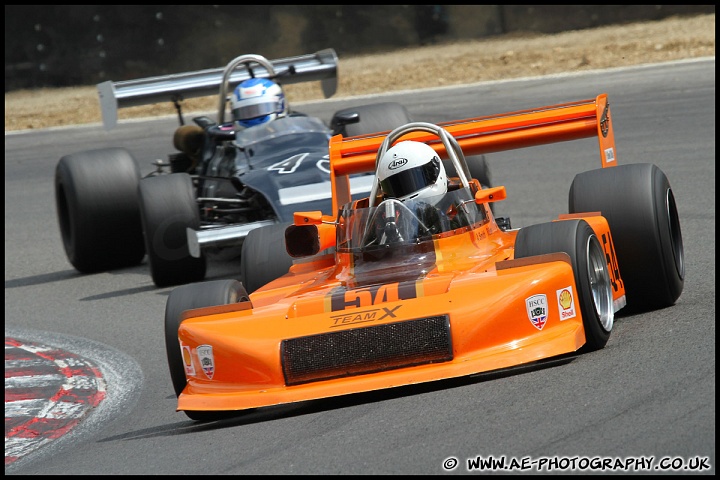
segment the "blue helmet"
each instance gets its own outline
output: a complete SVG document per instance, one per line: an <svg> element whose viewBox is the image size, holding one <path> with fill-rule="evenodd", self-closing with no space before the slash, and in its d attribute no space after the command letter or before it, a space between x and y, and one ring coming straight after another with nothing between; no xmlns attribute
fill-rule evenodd
<svg viewBox="0 0 720 480"><path fill-rule="evenodd" d="M232 97L232 111L234 120L243 127L249 127L262 124L284 116L288 113L285 97L282 88L277 84L265 78L251 78L240 83L236 88Z"/></svg>

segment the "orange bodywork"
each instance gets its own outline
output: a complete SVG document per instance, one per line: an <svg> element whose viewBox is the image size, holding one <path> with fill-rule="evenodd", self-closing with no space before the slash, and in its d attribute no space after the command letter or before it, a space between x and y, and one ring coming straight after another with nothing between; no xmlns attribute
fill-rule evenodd
<svg viewBox="0 0 720 480"><path fill-rule="evenodd" d="M201 411L232 411L349 394L456 377L521 365L577 351L586 342L580 309L568 309L567 292L578 292L568 255L561 253L514 259L514 243L518 231L499 229L486 202L487 222L434 237L425 250L414 252L417 262L399 267L377 262L369 267L341 248L331 254L296 261L287 274L252 293L249 302L186 311L178 335L184 352L188 384L178 398L178 410ZM602 167L613 167L617 162L606 94L597 99L439 124L456 138L466 156L594 136L598 137ZM348 175L375 170L375 156L386 134L342 138L339 134L330 141L330 163L334 210L351 201ZM606 254L616 305L623 304L625 293L615 255L608 223L597 211L577 215L560 215L556 221L579 217L585 219L597 235ZM295 216L295 224L312 223L318 226L319 243L324 250L332 240L335 219L300 213ZM531 318L530 300L539 294L547 298L547 316L541 321ZM414 139L428 142L443 156L444 146L417 132ZM202 368L209 357L212 369Z"/></svg>

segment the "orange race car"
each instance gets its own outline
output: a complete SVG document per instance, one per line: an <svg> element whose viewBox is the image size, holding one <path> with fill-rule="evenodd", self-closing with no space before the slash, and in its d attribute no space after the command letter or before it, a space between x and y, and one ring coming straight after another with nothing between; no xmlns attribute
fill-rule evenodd
<svg viewBox="0 0 720 480"><path fill-rule="evenodd" d="M502 369L569 354L603 348L610 337L615 312L627 305L636 311L673 305L682 292L684 281L683 245L676 205L667 177L653 164L618 165L608 99L603 94L594 99L438 124L414 122L384 133L344 138L338 134L329 141L333 217L317 212L296 212L292 226L275 225L254 230L243 245L243 280L218 280L181 286L170 292L165 311L165 332L168 363L180 410L194 420L216 419L248 409L421 383ZM496 219L489 204L506 198L505 186L484 188L470 175L465 156L586 138L598 137L601 168L577 174L570 187L569 212L550 222L512 229L507 219ZM369 197L353 201L348 176L363 172L376 172ZM408 195L402 187L431 185L440 189L431 195ZM411 147L426 154L427 163L400 151ZM439 159L452 161L456 177L447 176Z"/></svg>

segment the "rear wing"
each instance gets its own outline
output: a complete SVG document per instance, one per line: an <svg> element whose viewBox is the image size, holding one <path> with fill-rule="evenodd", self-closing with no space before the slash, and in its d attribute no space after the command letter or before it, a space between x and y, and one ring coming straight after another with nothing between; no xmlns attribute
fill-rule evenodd
<svg viewBox="0 0 720 480"><path fill-rule="evenodd" d="M592 99L488 116L437 123L457 140L464 154L468 156L574 140L598 136L602 168L616 166L616 150L607 94L602 94ZM377 152L388 132L379 132L374 134L343 138L342 134L331 137L329 147L333 213L337 212L343 205L351 201L349 175L375 171ZM448 157L445 148L435 134L414 132L402 137L405 140L415 140L427 143L436 150L443 159Z"/></svg>
<svg viewBox="0 0 720 480"><path fill-rule="evenodd" d="M128 107L164 102L175 102L183 99L214 95L218 95L222 87L226 67L116 82L107 81L97 85L104 127L108 130L116 126L118 109ZM254 77L261 78L272 78L280 84L288 84L313 81L320 81L325 99L334 95L337 89L337 69L338 59L334 49L325 49L312 54L303 55L268 61L259 56L251 55L235 58L228 66L237 60L249 58L260 62L259 66L251 68ZM232 92L237 84L252 77L245 64L238 64L233 67L227 80L226 90Z"/></svg>

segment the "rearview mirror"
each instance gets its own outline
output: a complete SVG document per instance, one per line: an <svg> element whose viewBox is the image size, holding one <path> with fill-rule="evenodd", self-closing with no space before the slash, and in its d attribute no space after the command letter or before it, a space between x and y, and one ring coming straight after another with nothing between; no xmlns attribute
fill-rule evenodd
<svg viewBox="0 0 720 480"><path fill-rule="evenodd" d="M507 196L505 186L494 187L481 189L476 192L475 197L475 203L479 204L500 201L506 199Z"/></svg>
<svg viewBox="0 0 720 480"><path fill-rule="evenodd" d="M285 241L287 253L294 258L300 258L314 255L336 245L336 228L335 224L319 223L320 224L292 225L288 226L285 232Z"/></svg>
<svg viewBox="0 0 720 480"><path fill-rule="evenodd" d="M293 223L298 226L303 225L317 225L322 223L323 218L323 213L320 211L310 211L308 212L295 212L293 215Z"/></svg>

